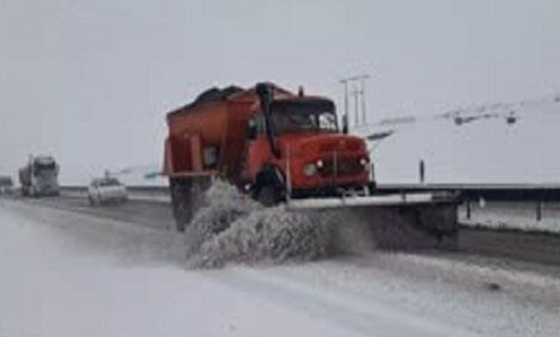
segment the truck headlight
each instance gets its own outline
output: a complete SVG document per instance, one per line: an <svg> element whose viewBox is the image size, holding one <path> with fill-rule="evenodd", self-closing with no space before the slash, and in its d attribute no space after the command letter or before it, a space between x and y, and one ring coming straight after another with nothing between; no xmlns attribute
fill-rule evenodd
<svg viewBox="0 0 560 337"><path fill-rule="evenodd" d="M361 158L359 162L363 167L364 165L364 167L368 165L369 161L367 158Z"/></svg>
<svg viewBox="0 0 560 337"><path fill-rule="evenodd" d="M320 160L317 160L315 164L318 169L319 167L319 169L323 167L324 166L324 162L323 161L319 159Z"/></svg>
<svg viewBox="0 0 560 337"><path fill-rule="evenodd" d="M314 164L306 164L303 169L303 173L307 176L312 176L316 174L317 172L317 166Z"/></svg>

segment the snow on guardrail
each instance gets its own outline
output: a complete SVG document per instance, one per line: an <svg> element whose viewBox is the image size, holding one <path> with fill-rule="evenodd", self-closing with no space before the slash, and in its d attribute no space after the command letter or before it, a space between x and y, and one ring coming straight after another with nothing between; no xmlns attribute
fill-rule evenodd
<svg viewBox="0 0 560 337"><path fill-rule="evenodd" d="M464 225L471 227L480 227L496 229L530 231L549 233L560 234L560 202L556 201L543 202L542 219L537 221L535 218L535 200L531 198L527 200L505 201L496 201L486 200L483 202L473 202L470 217L466 216L466 203L459 208L459 221ZM164 186L128 186L129 199L150 202L170 203L171 201L168 187ZM83 186L63 186L61 189L62 195L70 197L87 198L87 187Z"/></svg>
<svg viewBox="0 0 560 337"><path fill-rule="evenodd" d="M169 188L165 186L128 186L127 188L129 195L129 199L134 200L138 200L151 202L155 202L170 203L171 201L169 193ZM87 186L61 186L61 191L62 195L70 197L85 198L87 197Z"/></svg>

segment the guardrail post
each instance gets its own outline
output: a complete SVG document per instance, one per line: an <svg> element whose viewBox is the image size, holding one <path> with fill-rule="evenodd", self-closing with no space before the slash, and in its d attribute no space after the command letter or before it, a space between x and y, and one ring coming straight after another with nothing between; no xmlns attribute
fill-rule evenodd
<svg viewBox="0 0 560 337"><path fill-rule="evenodd" d="M471 201L469 197L467 197L466 202L466 217L469 221L471 218Z"/></svg>
<svg viewBox="0 0 560 337"><path fill-rule="evenodd" d="M542 192L541 191L538 195L537 199L536 212L536 218L537 222L540 222L542 220L542 216L543 204Z"/></svg>
<svg viewBox="0 0 560 337"><path fill-rule="evenodd" d="M419 179L421 184L424 184L425 182L425 164L424 160L421 159L419 162L419 168L418 166L419 172Z"/></svg>

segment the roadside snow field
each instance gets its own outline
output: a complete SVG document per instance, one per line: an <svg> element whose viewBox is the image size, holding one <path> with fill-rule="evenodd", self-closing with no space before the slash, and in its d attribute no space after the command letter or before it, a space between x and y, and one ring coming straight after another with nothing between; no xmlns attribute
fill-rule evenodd
<svg viewBox="0 0 560 337"><path fill-rule="evenodd" d="M412 119L408 122L386 121L356 130L360 135L368 137L374 163L377 182L381 184L409 184L419 183L419 160L425 161L425 181L430 184L439 183L466 184L555 184L559 182L560 160L554 154L560 138L557 131L560 124L560 101L556 95L536 100L512 104L493 104L470 109L461 109L442 115ZM508 117L514 117L515 123L508 123ZM388 137L371 137L383 133ZM465 122L458 124L457 117Z"/></svg>
<svg viewBox="0 0 560 337"><path fill-rule="evenodd" d="M0 336L223 336L283 336L287 335L338 336L347 335L344 328L284 305L279 305L265 297L238 290L226 284L224 280L234 276L234 272L190 272L181 267L177 247L182 241L156 231L116 222L48 209L32 209L26 205L0 205Z"/></svg>
<svg viewBox="0 0 560 337"><path fill-rule="evenodd" d="M215 270L188 270L185 266L184 237L172 233L101 218L0 199L0 336L322 336L554 336L560 329L560 272L556 269L520 268L489 261L468 261L457 256L421 255L374 252L370 255L258 268L231 265Z"/></svg>

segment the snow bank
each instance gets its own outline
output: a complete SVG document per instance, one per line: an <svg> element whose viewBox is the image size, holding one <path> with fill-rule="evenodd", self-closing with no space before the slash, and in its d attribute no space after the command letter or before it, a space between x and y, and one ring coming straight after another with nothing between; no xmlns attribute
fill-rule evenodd
<svg viewBox="0 0 560 337"><path fill-rule="evenodd" d="M119 179L124 184L128 186L168 186L168 179L162 173L161 164L157 163L149 163L151 164L138 165L125 168L112 173L112 175Z"/></svg>
<svg viewBox="0 0 560 337"><path fill-rule="evenodd" d="M21 202L0 200L0 336L260 336L417 336L485 336L502 337L557 336L559 329L560 286L559 269L458 254L413 255L378 252L365 258L354 257L299 265L285 265L268 268L235 267L209 271L186 271L170 261L149 258L138 261L135 250L121 249L127 245L141 245L148 249L151 245L157 231L133 224ZM137 263L131 264L126 257L130 254ZM491 283L499 285L499 289L490 288Z"/></svg>
<svg viewBox="0 0 560 337"><path fill-rule="evenodd" d="M16 202L5 202L0 198L0 295L0 336L114 337L119 336L262 336L264 330L267 336L360 336L343 326L328 322L318 316L311 317L304 312L285 303L275 303L264 294L257 295L244 289L254 289L254 285L247 282L245 288L228 286L224 280L236 280L236 275L229 270L211 271L186 271L175 264L175 260L166 262L164 256L141 258L136 257L138 251L118 247L136 245L158 250L161 245L152 239L158 231L127 223Z"/></svg>
<svg viewBox="0 0 560 337"><path fill-rule="evenodd" d="M282 206L271 208L265 208L248 197L242 194L234 187L222 182L216 182L208 191L206 195L206 205L197 214L186 231L186 239L188 248L187 265L192 268L220 267L230 263L253 264L274 264L291 261L305 261L314 260L326 255L330 240L329 221L324 217L311 216L305 213L289 211Z"/></svg>
<svg viewBox="0 0 560 337"><path fill-rule="evenodd" d="M361 135L370 138L369 144L375 166L376 179L380 184L402 183L419 183L419 160L425 161L426 183L493 183L516 184L557 183L560 179L560 160L554 154L560 138L557 131L560 124L560 102L555 98L548 98L539 101L514 104L497 104L468 110L463 109L447 114L417 120L413 122L388 125L379 123L357 131ZM382 138L376 137L389 129L393 132L389 136ZM457 124L456 118L461 118L462 122ZM508 122L513 115L515 122Z"/></svg>

